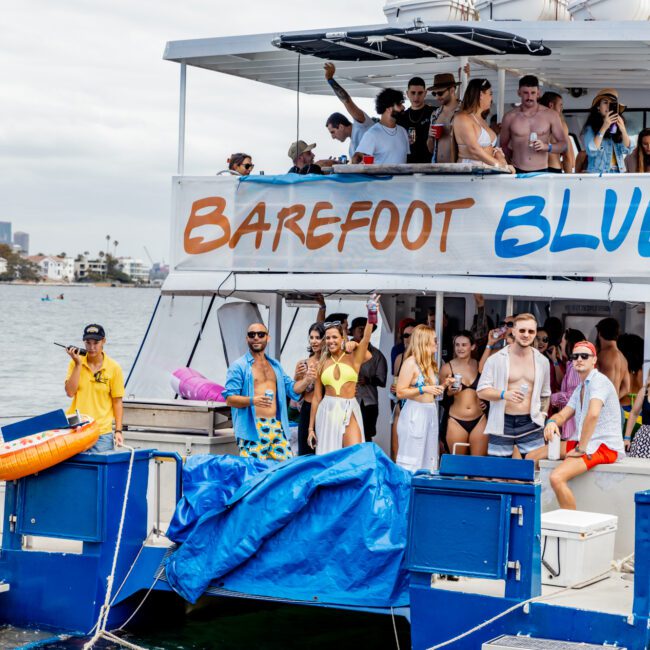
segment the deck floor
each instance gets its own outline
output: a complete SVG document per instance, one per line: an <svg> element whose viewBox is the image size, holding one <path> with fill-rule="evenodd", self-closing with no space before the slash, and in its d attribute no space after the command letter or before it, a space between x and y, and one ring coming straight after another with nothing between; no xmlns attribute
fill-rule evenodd
<svg viewBox="0 0 650 650"><path fill-rule="evenodd" d="M582 588L563 591L561 587L542 585L543 602L555 605L627 616L632 614L634 589L633 574L621 573L612 571L610 577ZM504 586L503 581L494 581L485 579L461 578L457 581L437 580L434 587L451 591L464 591L493 596L503 596Z"/></svg>

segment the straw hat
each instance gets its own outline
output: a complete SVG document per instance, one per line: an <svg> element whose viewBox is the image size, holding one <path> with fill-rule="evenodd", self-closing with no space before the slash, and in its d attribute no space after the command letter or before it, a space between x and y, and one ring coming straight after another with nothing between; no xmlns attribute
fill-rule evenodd
<svg viewBox="0 0 650 650"><path fill-rule="evenodd" d="M615 100L618 104L618 113L620 114L624 112L626 108L626 105L619 102L619 98L618 91L612 88L605 88L599 91L598 91L592 102L592 108L598 105L602 99Z"/></svg>

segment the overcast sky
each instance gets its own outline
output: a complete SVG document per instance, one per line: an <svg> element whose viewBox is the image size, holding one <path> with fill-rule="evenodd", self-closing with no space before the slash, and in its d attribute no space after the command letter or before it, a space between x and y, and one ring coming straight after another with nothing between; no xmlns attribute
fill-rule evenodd
<svg viewBox="0 0 650 650"><path fill-rule="evenodd" d="M23 0L4 5L0 54L2 62L0 141L2 211L0 221L11 221L14 229L31 233L30 254L89 251L94 255L105 248L106 234L119 241L118 254L144 257L145 244L155 260L168 259L171 179L176 167L179 64L161 60L166 41L173 40L384 22L381 0L329 0L325 3L284 0L249 0L243 3L200 0L94 0ZM295 134L295 93L203 70L188 68L186 174L212 174L223 168L230 152L241 150L254 154L256 167L269 173L284 172L290 164L286 151ZM309 97L302 103L301 136L318 142L320 155L347 153L347 146L331 141L322 119L341 105L335 98Z"/></svg>

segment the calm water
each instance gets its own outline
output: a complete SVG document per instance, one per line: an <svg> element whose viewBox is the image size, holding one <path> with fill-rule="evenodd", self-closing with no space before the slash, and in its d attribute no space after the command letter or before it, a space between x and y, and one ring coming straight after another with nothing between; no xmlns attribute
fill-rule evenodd
<svg viewBox="0 0 650 650"><path fill-rule="evenodd" d="M107 335L106 352L121 364L126 377L134 359L149 321L159 293L156 289L81 287L8 286L0 284L0 426L12 420L68 406L63 387L69 356L51 343L80 344L84 324L97 321L105 327ZM236 650L251 649L270 650L319 649L356 650L367 648L392 650L397 647L390 617L351 613L307 607L277 606L237 600L218 600L185 616L152 615L156 624L131 630L128 639L146 648L166 648ZM409 648L408 627L400 619L398 623L401 649ZM74 639L47 647L54 648L81 648L84 640ZM65 300L41 301L47 293L52 297L63 292ZM111 648L117 647L103 642L96 647Z"/></svg>

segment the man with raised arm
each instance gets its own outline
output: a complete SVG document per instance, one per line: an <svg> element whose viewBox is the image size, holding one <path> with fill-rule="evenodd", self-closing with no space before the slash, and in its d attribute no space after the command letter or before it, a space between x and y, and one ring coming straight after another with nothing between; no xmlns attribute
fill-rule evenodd
<svg viewBox="0 0 650 650"><path fill-rule="evenodd" d="M434 109L425 103L427 91L425 81L420 77L413 77L408 82L406 94L411 106L397 117L397 123L407 130L410 145L410 149L407 159L407 163L431 163L431 155L427 143L431 118Z"/></svg>
<svg viewBox="0 0 650 650"><path fill-rule="evenodd" d="M351 160L363 135L376 122L360 108L356 104L349 95L334 78L336 69L333 63L329 62L324 65L326 79L335 94L343 104L351 118L352 122L342 114L337 112L330 115L327 120L326 127L334 139L344 142L350 138L349 155Z"/></svg>
<svg viewBox="0 0 650 650"><path fill-rule="evenodd" d="M429 89L438 103L438 107L432 112L431 125L439 126L439 131L430 130L427 142L428 150L431 155L431 161L435 163L448 163L456 161L455 150L453 143L453 136L452 125L455 114L460 110L460 100L457 94L457 83L452 73L442 73L434 75L433 84Z"/></svg>
<svg viewBox="0 0 650 650"><path fill-rule="evenodd" d="M234 430L241 456L265 460L285 461L293 456L286 435L289 430L287 396L299 401L300 395L315 378L314 370L308 370L301 380L295 381L285 373L278 361L268 356L265 352L270 336L264 323L253 323L247 327L246 335L249 351L237 360L228 368L224 394L227 405L231 407Z"/></svg>
<svg viewBox="0 0 650 650"><path fill-rule="evenodd" d="M560 154L567 150L567 139L558 113L539 104L539 82L536 76L526 75L520 79L518 94L522 103L504 116L500 134L500 144L509 162L514 166L517 173L547 172L549 165L549 153Z"/></svg>
<svg viewBox="0 0 650 650"><path fill-rule="evenodd" d="M576 500L568 485L568 481L600 464L611 464L625 455L621 429L620 406L616 389L610 380L595 368L598 359L595 347L586 340L575 344L570 358L581 382L576 388L567 404L562 410L547 421L544 434L548 442L555 436L560 436L560 427L571 418L575 416L576 430L572 439L566 442L566 448L560 453L564 460L550 474L550 483L556 495L560 508L576 510Z"/></svg>
<svg viewBox="0 0 650 650"><path fill-rule="evenodd" d="M630 380L627 360L623 354L618 348L617 343L620 332L620 327L618 322L615 318L609 317L603 319L597 323L596 327L598 338L598 355L597 359L599 370L612 382L620 400L629 393L630 385Z"/></svg>
<svg viewBox="0 0 650 650"><path fill-rule="evenodd" d="M514 341L489 358L485 363L477 388L478 398L491 402L485 433L489 435L488 455L512 458L516 448L519 455L514 457L523 457L545 445L543 430L550 401L550 365L548 359L533 347L537 329L537 320L532 314L524 313L515 317L513 330Z"/></svg>
<svg viewBox="0 0 650 650"><path fill-rule="evenodd" d="M404 97L403 92L389 88L381 91L377 96L375 102L376 110L380 117L380 121L366 131L353 157L353 163L361 163L364 156L373 156L375 164L405 164L411 147L406 130L397 124L398 117L404 110Z"/></svg>

